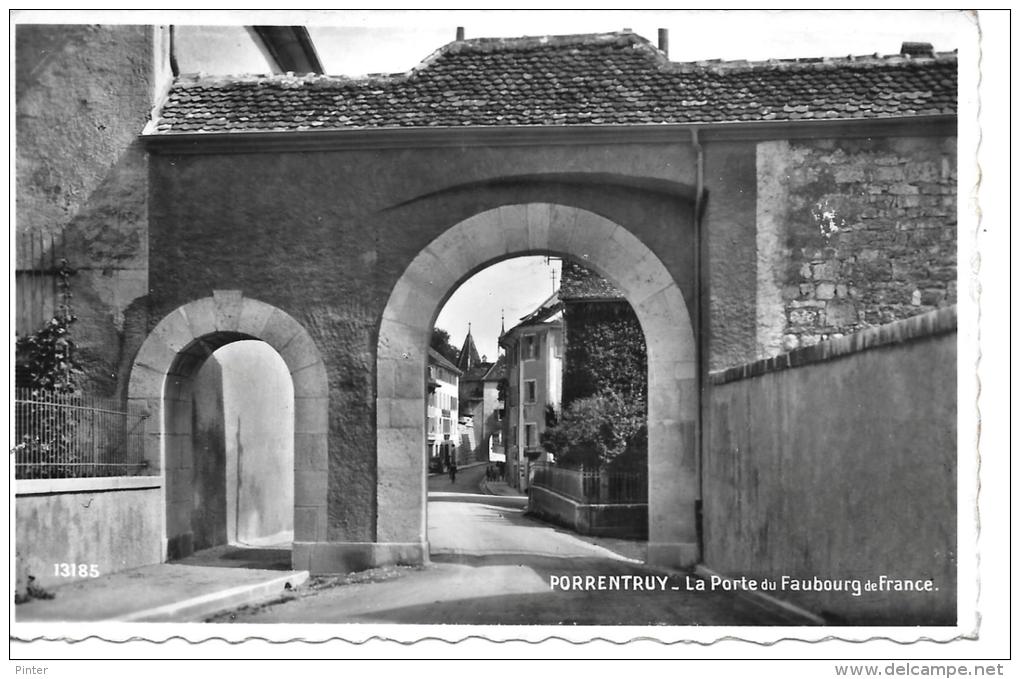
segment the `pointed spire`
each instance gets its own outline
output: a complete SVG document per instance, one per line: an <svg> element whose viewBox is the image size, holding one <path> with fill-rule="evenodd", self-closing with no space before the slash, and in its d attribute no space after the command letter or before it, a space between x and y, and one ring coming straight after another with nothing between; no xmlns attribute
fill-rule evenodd
<svg viewBox="0 0 1020 679"><path fill-rule="evenodd" d="M505 327L505 322L504 309L501 309L501 323L500 336L504 336L506 332Z"/></svg>
<svg viewBox="0 0 1020 679"><path fill-rule="evenodd" d="M478 365L481 361L471 333L471 325L469 321L468 333L465 338L464 343L459 355L457 366L461 371L466 372Z"/></svg>

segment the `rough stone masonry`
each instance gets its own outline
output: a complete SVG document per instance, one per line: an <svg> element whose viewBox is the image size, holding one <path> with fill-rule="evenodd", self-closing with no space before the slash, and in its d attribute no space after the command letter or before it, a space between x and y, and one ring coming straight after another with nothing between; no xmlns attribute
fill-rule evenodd
<svg viewBox="0 0 1020 679"><path fill-rule="evenodd" d="M766 141L758 144L758 341L764 355L771 355L956 303L956 179L956 137L879 138Z"/></svg>

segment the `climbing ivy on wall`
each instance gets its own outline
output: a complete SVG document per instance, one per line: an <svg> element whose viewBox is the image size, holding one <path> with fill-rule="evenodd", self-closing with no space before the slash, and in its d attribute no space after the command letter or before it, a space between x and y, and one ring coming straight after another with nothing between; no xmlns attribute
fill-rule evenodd
<svg viewBox="0 0 1020 679"><path fill-rule="evenodd" d="M645 401L647 389L647 358L644 336L636 316L627 302L614 302L570 303L565 307L566 349L563 394L564 406L577 399L608 391L612 391L627 399Z"/></svg>
<svg viewBox="0 0 1020 679"><path fill-rule="evenodd" d="M647 463L647 357L644 336L636 316L628 303L621 302L575 302L566 304L564 312L566 349L563 389L563 411L542 436L545 449L555 455L558 464L574 467L645 470Z"/></svg>
<svg viewBox="0 0 1020 679"><path fill-rule="evenodd" d="M77 319L73 312L70 279L75 272L64 259L56 271L60 298L56 315L33 333L18 338L16 348L16 386L62 393L72 393L79 390L82 370L76 359L74 342L71 336L71 328Z"/></svg>

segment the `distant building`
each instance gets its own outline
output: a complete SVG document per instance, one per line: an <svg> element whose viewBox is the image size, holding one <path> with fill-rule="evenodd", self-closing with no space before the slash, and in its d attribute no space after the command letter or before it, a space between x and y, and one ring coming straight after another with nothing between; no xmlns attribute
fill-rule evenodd
<svg viewBox="0 0 1020 679"><path fill-rule="evenodd" d="M506 350L508 387L504 428L506 444L507 472L509 483L522 491L528 488L529 462L548 458L541 445L541 435L546 430L548 410L559 412L562 390L562 362L563 358L562 309L558 294L554 294L535 311L522 319L520 323L501 336L500 345Z"/></svg>
<svg viewBox="0 0 1020 679"><path fill-rule="evenodd" d="M437 351L430 348L428 364L427 437L427 451L430 471L441 472L448 468L451 460L455 458L459 435L457 417L459 405L458 389L461 372L456 366Z"/></svg>
<svg viewBox="0 0 1020 679"><path fill-rule="evenodd" d="M499 383L504 376L506 361L501 355L496 362L487 361L485 356L479 357L469 326L468 332L459 356L458 367L462 372L459 389L461 422L463 426L472 428L470 435L471 444L470 461L505 461L502 446L502 409L499 398Z"/></svg>

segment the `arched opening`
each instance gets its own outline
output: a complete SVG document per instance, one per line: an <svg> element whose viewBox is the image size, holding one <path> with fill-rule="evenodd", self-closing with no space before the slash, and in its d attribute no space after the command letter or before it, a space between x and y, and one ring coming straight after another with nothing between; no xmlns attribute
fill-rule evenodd
<svg viewBox="0 0 1020 679"><path fill-rule="evenodd" d="M163 475L166 511L164 529L164 560L180 559L205 548L232 543L256 546L294 544L286 563L299 563L314 543L326 541L326 432L328 391L325 368L313 341L292 317L269 305L243 297L238 291L216 291L213 296L182 306L164 318L143 343L132 369L128 398L149 411L146 445L146 460Z"/></svg>
<svg viewBox="0 0 1020 679"><path fill-rule="evenodd" d="M634 308L647 343L648 391L649 538L647 560L657 565L688 566L698 561L696 505L698 499L696 435L698 406L696 351L693 327L681 289L657 255L623 226L587 210L545 202L505 206L479 213L451 227L419 253L394 287L383 315L378 346L377 444L378 486L377 539L381 542L427 545L427 481L425 455L427 350L431 331L442 304L462 281L495 262L525 254L549 254L575 259L614 284Z"/></svg>
<svg viewBox="0 0 1020 679"><path fill-rule="evenodd" d="M644 336L632 307L613 285L576 261L552 256L522 256L501 260L465 280L443 305L432 334L428 360L428 425L425 455L429 465L427 519L430 556L435 561L458 563L468 560L517 557L529 564L538 558L645 560L647 542L647 360Z"/></svg>
<svg viewBox="0 0 1020 679"><path fill-rule="evenodd" d="M167 555L171 561L222 545L275 547L289 552L293 536L294 452L294 412L293 385L285 363L267 343L238 338L232 333L216 333L197 339L204 350L213 350L201 364L180 354L164 393L169 441L165 454Z"/></svg>

